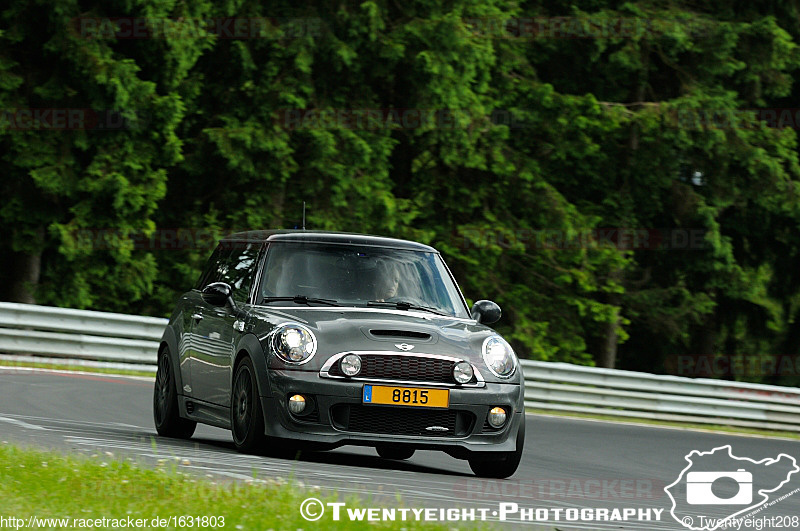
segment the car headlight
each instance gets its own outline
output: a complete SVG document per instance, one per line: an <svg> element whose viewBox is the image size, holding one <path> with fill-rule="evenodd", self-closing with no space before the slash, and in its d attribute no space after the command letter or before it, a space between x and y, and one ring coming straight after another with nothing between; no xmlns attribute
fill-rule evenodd
<svg viewBox="0 0 800 531"><path fill-rule="evenodd" d="M306 327L302 325L293 323L278 326L273 332L272 342L271 342L274 353L285 362L295 364L302 364L307 362L315 355L317 348L317 341L313 333Z"/></svg>
<svg viewBox="0 0 800 531"><path fill-rule="evenodd" d="M483 343L482 348L482 354L484 361L491 372L496 376L503 378L508 378L512 376L515 370L516 365L515 360L515 355L510 345L501 337L497 335L489 336Z"/></svg>

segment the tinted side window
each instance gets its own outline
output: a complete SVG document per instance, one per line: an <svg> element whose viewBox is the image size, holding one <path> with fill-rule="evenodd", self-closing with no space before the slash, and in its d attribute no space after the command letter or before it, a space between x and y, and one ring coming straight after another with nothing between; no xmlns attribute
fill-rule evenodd
<svg viewBox="0 0 800 531"><path fill-rule="evenodd" d="M238 302L246 302L253 282L254 273L257 267L261 243L242 243L234 242L225 244L227 248L223 251L219 264L217 281L228 283L233 289L233 298Z"/></svg>
<svg viewBox="0 0 800 531"><path fill-rule="evenodd" d="M207 285L216 281L220 258L221 258L223 250L223 246L221 243L212 254L207 263L204 270L194 288L201 291Z"/></svg>

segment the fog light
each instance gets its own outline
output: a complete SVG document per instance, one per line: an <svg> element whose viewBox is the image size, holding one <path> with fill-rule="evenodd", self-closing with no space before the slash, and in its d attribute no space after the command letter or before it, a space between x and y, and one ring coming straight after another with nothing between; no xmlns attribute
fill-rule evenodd
<svg viewBox="0 0 800 531"><path fill-rule="evenodd" d="M460 361L454 365L453 370L453 376L456 382L460 384L465 384L472 380L474 375L474 371L472 365L465 361Z"/></svg>
<svg viewBox="0 0 800 531"><path fill-rule="evenodd" d="M346 376L351 377L356 375L360 372L362 365L361 358L356 354L349 354L344 356L340 362L340 367L342 371Z"/></svg>
<svg viewBox="0 0 800 531"><path fill-rule="evenodd" d="M289 399L289 409L293 414L297 414L301 413L305 410L306 404L306 400L304 396L300 395L292 395Z"/></svg>
<svg viewBox="0 0 800 531"><path fill-rule="evenodd" d="M491 409L489 413L488 420L490 425L495 428L499 428L503 426L506 421L507 416L504 408L500 407L496 407Z"/></svg>

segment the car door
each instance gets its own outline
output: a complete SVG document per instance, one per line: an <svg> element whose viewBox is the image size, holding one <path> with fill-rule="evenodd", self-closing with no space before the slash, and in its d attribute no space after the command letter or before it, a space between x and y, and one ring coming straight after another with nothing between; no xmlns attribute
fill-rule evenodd
<svg viewBox="0 0 800 531"><path fill-rule="evenodd" d="M182 388L177 391L180 395L192 397L191 376L191 360L192 350L191 348L194 324L194 320L192 316L195 307L199 298L199 291L194 290L185 294L181 299L179 303L180 311L180 326L177 340L179 367L178 369L181 375Z"/></svg>
<svg viewBox="0 0 800 531"><path fill-rule="evenodd" d="M203 303L201 296L201 290L207 285L216 281L220 265L219 263L223 250L220 245L215 250L207 262L204 270L193 289L182 297L180 302L182 327L178 341L180 368L183 385L181 392L184 396L195 397L191 377L191 370L196 358L196 348L200 344L197 339L198 327L203 317L198 309Z"/></svg>
<svg viewBox="0 0 800 531"><path fill-rule="evenodd" d="M235 315L230 305L217 307L207 303L201 297L195 307L191 366L193 397L199 400L227 407L230 405L230 386L234 348L243 330L244 319ZM231 286L233 298L241 312L246 312L250 304L250 290L257 265L261 244L250 242L225 242L221 252L215 277L211 282L225 282Z"/></svg>

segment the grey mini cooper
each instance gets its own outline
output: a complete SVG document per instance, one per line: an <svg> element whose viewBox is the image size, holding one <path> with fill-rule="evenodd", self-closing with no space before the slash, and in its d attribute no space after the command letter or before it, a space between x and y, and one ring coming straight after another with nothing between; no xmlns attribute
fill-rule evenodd
<svg viewBox="0 0 800 531"><path fill-rule="evenodd" d="M435 248L409 241L356 234L303 231L255 231L232 235L219 243L194 289L182 296L161 339L154 395L154 420L159 435L189 438L199 422L231 430L236 448L246 453L304 449L329 449L344 445L372 446L386 459L409 459L417 449L440 450L467 461L478 476L502 478L513 475L519 464L524 443L525 421L521 366L511 346L488 325L500 319L500 309L493 301L477 301L470 310L447 266Z"/></svg>

